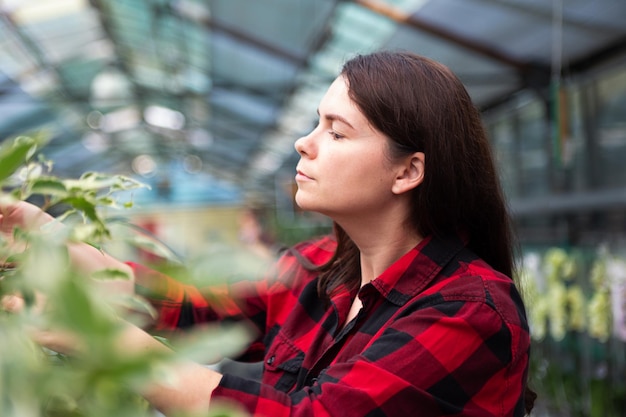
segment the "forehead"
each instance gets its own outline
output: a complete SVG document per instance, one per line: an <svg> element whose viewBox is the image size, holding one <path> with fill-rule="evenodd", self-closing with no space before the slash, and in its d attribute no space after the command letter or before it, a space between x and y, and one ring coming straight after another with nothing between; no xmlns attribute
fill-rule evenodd
<svg viewBox="0 0 626 417"><path fill-rule="evenodd" d="M321 102L318 110L320 119L339 124L338 128L351 135L358 137L376 138L381 140L381 143L389 144L389 138L374 126L356 104L348 95L348 82L343 76L339 76L329 87Z"/></svg>
<svg viewBox="0 0 626 417"><path fill-rule="evenodd" d="M348 83L344 76L339 76L330 84L324 97L325 98L339 96L345 95L349 100L348 93Z"/></svg>
<svg viewBox="0 0 626 417"><path fill-rule="evenodd" d="M364 116L356 104L349 98L347 80L342 76L338 76L329 87L326 93L322 99L319 106L319 111L322 116L328 113L339 114L345 118L355 121L364 120Z"/></svg>

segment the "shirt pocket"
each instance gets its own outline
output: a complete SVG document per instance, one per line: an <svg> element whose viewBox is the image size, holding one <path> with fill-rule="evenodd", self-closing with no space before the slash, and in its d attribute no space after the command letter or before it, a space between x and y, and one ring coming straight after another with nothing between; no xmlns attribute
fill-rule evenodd
<svg viewBox="0 0 626 417"><path fill-rule="evenodd" d="M304 352L296 347L282 332L279 332L273 342L265 357L264 366L265 370L264 375L264 382L272 385L277 389L284 392L288 392L295 386L304 358Z"/></svg>

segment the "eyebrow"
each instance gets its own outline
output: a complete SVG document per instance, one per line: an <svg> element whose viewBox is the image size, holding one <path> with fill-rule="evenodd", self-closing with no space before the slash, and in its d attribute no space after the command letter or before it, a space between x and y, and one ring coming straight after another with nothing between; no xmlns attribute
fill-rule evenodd
<svg viewBox="0 0 626 417"><path fill-rule="evenodd" d="M351 128L351 129L355 129L354 128L343 116L337 114L331 113L330 114L326 114L324 117L325 119L331 121L331 122L336 120L345 124ZM320 117L320 113L318 108L317 113Z"/></svg>

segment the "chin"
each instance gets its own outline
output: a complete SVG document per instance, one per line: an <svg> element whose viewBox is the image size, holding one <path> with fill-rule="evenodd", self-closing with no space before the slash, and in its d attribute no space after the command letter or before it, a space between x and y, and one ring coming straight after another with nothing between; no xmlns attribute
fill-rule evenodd
<svg viewBox="0 0 626 417"><path fill-rule="evenodd" d="M302 210L311 210L310 206L312 205L308 204L307 203L306 198L302 197L299 193L297 195L296 193L295 199L294 199L297 206Z"/></svg>
<svg viewBox="0 0 626 417"><path fill-rule="evenodd" d="M303 199L301 195L301 191L299 190L297 190L295 195L294 197L294 201L295 203L299 208L304 210L303 203Z"/></svg>
<svg viewBox="0 0 626 417"><path fill-rule="evenodd" d="M296 194L294 199L296 204L301 210L306 211L319 211L319 204L314 204L316 203L314 199L312 200L303 195L301 191L298 191Z"/></svg>

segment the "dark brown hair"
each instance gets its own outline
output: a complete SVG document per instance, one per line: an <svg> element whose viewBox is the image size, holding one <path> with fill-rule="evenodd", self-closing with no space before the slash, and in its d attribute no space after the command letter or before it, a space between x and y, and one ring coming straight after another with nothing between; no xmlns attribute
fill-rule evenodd
<svg viewBox="0 0 626 417"><path fill-rule="evenodd" d="M509 215L493 159L490 145L483 127L480 114L460 80L445 66L427 58L410 53L384 51L354 57L344 65L341 74L347 80L349 97L356 104L372 125L390 139L389 157L394 159L416 152L425 152L425 173L423 182L411 192L411 217L406 222L422 236L436 235L443 236L453 233L466 235L469 240L468 247L495 269L510 277L514 277L514 243ZM334 228L338 243L334 257L320 268L319 292L326 296L342 284L354 289L360 284L360 270L359 249L336 222ZM527 394L527 412L532 408L532 393Z"/></svg>
<svg viewBox="0 0 626 417"><path fill-rule="evenodd" d="M341 73L348 83L348 94L373 126L390 139L390 158L398 158L417 151L425 153L425 174L423 183L411 192L411 214L407 222L422 236L436 235L443 236L453 233L465 233L469 239L468 247L494 268L510 277L513 277L513 241L508 212L479 112L473 104L463 84L448 68L430 59L406 52L381 52L357 56L345 64ZM330 272L322 275L321 288L327 293L339 284L358 285L359 281L351 282L355 276L360 276L358 250L339 225L334 224L338 245L335 257L321 269ZM340 264L342 271L336 271Z"/></svg>

